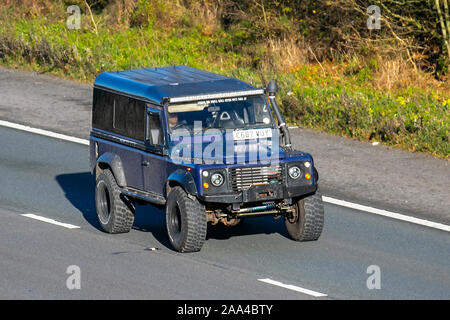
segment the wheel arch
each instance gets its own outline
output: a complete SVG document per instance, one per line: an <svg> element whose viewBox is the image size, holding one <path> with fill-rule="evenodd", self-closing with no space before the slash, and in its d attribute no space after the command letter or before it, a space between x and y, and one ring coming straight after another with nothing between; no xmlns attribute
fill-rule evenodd
<svg viewBox="0 0 450 320"><path fill-rule="evenodd" d="M171 174L170 174L167 180L166 187L166 199L170 192L175 186L179 186L189 195L196 196L198 195L196 186L195 181L191 173L181 169L178 169Z"/></svg>
<svg viewBox="0 0 450 320"><path fill-rule="evenodd" d="M97 160L96 165L96 173L100 170L110 169L116 180L117 184L121 187L126 187L127 185L126 179L124 171L122 162L120 158L117 154L106 152L100 156Z"/></svg>

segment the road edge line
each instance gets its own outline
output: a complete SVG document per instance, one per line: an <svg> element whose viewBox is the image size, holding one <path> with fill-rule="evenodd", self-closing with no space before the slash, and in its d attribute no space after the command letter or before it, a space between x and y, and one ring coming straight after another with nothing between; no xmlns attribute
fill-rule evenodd
<svg viewBox="0 0 450 320"><path fill-rule="evenodd" d="M28 132L58 139L72 142L80 144L89 146L89 140L74 137L46 130L31 127L6 121L2 120L0 120L0 126L16 129Z"/></svg>
<svg viewBox="0 0 450 320"><path fill-rule="evenodd" d="M333 204L349 208L382 216L391 218L424 226L437 229L444 231L450 232L450 226L443 224L413 217L397 213L371 207L350 202L333 198L332 197L322 196L324 202Z"/></svg>

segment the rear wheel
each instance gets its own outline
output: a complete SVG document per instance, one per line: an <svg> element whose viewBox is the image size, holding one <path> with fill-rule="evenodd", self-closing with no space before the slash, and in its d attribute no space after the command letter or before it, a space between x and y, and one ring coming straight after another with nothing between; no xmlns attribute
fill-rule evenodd
<svg viewBox="0 0 450 320"><path fill-rule="evenodd" d="M109 233L125 233L130 231L133 225L134 219L134 207L131 201L123 197L114 177L112 173L109 169L104 169L98 176L96 180L96 188L95 197L96 209L99 221L103 230Z"/></svg>
<svg viewBox="0 0 450 320"><path fill-rule="evenodd" d="M292 239L298 241L311 241L318 240L322 232L324 223L324 209L321 194L317 193L316 194L299 200L293 206L295 213L285 217L285 224L288 232Z"/></svg>
<svg viewBox="0 0 450 320"><path fill-rule="evenodd" d="M200 250L206 238L207 228L207 220L204 206L195 198L190 198L184 190L180 187L176 186L169 193L166 206L166 227L170 241L174 249L180 252L195 252Z"/></svg>

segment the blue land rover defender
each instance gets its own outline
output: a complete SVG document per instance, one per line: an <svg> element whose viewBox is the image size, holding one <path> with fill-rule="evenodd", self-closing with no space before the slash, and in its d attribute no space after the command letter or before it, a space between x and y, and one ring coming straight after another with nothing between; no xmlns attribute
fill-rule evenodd
<svg viewBox="0 0 450 320"><path fill-rule="evenodd" d="M277 85L272 81L262 90L239 80L184 66L166 67L101 73L96 79L94 85L90 147L91 170L96 179L95 202L100 225L108 233L125 233L133 227L135 203L149 203L165 208L167 233L173 248L181 252L199 251L205 242L208 224L222 223L228 226L237 225L243 218L267 215L284 217L288 233L296 241L318 240L323 228L324 214L322 199L318 191L318 174L310 154L292 149L289 132L275 100Z"/></svg>

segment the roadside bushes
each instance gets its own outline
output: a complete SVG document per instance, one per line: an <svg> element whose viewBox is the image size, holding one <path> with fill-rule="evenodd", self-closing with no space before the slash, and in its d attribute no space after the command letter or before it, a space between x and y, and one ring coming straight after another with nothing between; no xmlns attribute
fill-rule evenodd
<svg viewBox="0 0 450 320"><path fill-rule="evenodd" d="M74 64L75 59L73 49L60 46L52 46L46 39L42 39L30 42L19 38L19 39L6 35L0 35L0 59L14 61L20 61L24 63L35 64L39 65L47 71L50 71L54 69L66 69L70 66Z"/></svg>
<svg viewBox="0 0 450 320"><path fill-rule="evenodd" d="M355 138L364 141L377 141L415 151L425 152L446 158L450 156L450 112L449 108L450 100L439 96L438 94L417 89L412 92L410 88L392 93L385 93L373 90L369 87L360 87L354 86L350 83L329 83L326 87L311 83L299 81L293 90L282 96L282 104L287 115L291 115L291 121L298 123L305 127L322 129L326 131ZM293 84L292 80L284 82L284 87Z"/></svg>

